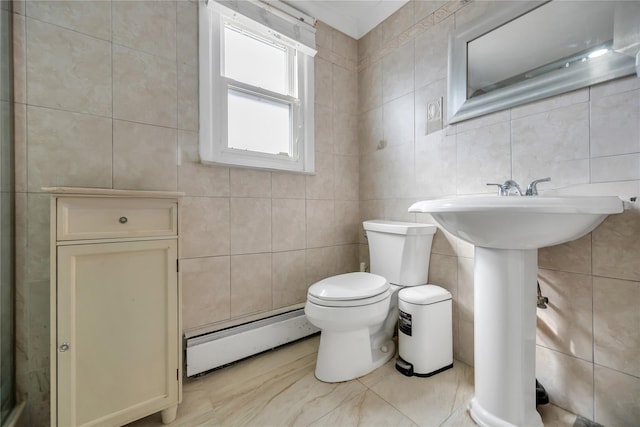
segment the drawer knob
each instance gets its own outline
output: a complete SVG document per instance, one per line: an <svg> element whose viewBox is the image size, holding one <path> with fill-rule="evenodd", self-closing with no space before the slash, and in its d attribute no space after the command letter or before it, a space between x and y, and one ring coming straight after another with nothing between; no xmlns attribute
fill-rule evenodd
<svg viewBox="0 0 640 427"><path fill-rule="evenodd" d="M70 344L66 342L59 346L59 352L65 352L69 350L70 346Z"/></svg>
<svg viewBox="0 0 640 427"><path fill-rule="evenodd" d="M123 216L119 218L119 222L122 224L124 224L128 222L128 218Z"/></svg>

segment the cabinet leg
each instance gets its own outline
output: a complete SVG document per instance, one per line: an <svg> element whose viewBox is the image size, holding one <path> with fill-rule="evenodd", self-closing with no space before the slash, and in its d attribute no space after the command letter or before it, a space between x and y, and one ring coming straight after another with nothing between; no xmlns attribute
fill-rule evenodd
<svg viewBox="0 0 640 427"><path fill-rule="evenodd" d="M162 420L163 424L168 424L172 422L176 419L178 405L175 405L161 411Z"/></svg>

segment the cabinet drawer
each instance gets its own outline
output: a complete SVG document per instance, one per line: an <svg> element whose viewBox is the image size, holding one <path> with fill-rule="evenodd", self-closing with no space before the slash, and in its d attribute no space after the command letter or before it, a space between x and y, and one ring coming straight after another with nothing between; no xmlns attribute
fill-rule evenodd
<svg viewBox="0 0 640 427"><path fill-rule="evenodd" d="M57 240L72 240L133 237L166 236L177 235L177 201L173 199L134 199L120 198L64 197L57 200Z"/></svg>

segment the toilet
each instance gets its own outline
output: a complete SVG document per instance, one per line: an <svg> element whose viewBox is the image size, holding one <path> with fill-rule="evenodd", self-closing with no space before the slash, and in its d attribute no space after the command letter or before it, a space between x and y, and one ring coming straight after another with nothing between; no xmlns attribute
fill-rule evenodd
<svg viewBox="0 0 640 427"><path fill-rule="evenodd" d="M395 346L392 340L398 318L398 291L405 287L427 284L429 262L432 240L436 229L434 225L380 220L363 221L369 245L370 273L356 272L329 277L314 284L308 290L305 312L308 321L321 330L315 375L320 381L332 383L351 380L367 374L389 361L395 354Z"/></svg>

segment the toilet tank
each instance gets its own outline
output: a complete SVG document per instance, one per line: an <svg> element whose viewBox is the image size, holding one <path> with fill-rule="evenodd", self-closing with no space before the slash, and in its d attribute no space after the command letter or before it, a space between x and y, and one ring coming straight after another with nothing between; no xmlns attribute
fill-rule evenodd
<svg viewBox="0 0 640 427"><path fill-rule="evenodd" d="M435 225L381 220L370 220L362 222L367 235L370 259L370 272L386 278L390 283L402 286L415 286L427 283L431 248L433 236L437 228Z"/></svg>

